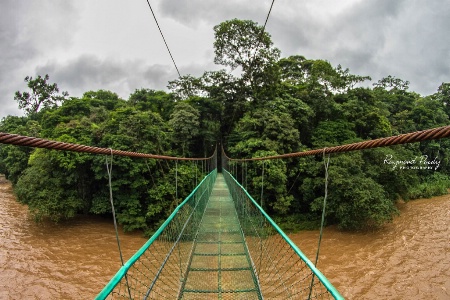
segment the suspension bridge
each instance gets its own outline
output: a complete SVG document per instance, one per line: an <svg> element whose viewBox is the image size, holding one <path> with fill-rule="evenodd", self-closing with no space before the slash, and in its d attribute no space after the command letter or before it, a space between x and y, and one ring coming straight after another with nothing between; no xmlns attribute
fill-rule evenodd
<svg viewBox="0 0 450 300"><path fill-rule="evenodd" d="M222 173L217 172L217 154L208 159L209 172L184 201L177 206L168 218L148 241L126 262L122 262L122 266L116 274L97 296L96 299L274 299L344 299L340 293L264 211L233 175L233 165L229 162L243 162L251 159L229 159L223 152ZM266 160L353 151L450 137L450 125L437 128L385 138L334 147L267 157L256 158L252 160ZM178 158L78 145L0 132L0 143L41 148L109 155L162 159L185 160L196 160L187 158ZM114 214L113 201L111 203Z"/></svg>

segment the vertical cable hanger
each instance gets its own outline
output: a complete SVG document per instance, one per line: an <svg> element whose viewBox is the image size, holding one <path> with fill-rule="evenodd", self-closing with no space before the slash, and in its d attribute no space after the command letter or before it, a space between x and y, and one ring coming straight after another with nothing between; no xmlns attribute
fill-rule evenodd
<svg viewBox="0 0 450 300"><path fill-rule="evenodd" d="M123 266L124 266L124 262L122 253L118 231L118 229L115 212L113 197L112 186L112 175L113 155L113 151L110 147L111 154L110 155L110 161L108 161L108 157L106 157L106 165L108 177L109 191L110 197L110 201L113 217L115 232L118 247L120 256L121 264ZM129 298L132 299L131 293L128 281L127 275L125 273L126 285L128 290Z"/></svg>
<svg viewBox="0 0 450 300"><path fill-rule="evenodd" d="M264 183L264 177L265 165L265 161L263 161L262 164L262 171L261 188L261 195L260 204L261 208L263 208L264 210L263 205L263 199Z"/></svg>
<svg viewBox="0 0 450 300"><path fill-rule="evenodd" d="M317 265L319 254L320 246L323 233L324 221L325 217L326 205L328 193L328 178L329 174L328 171L330 159L330 154L328 154L328 157L326 161L325 156L325 152L326 148L324 148L323 155L323 159L325 171L325 185L324 190L325 188L322 213L321 222L320 235L319 233L318 249L316 255L315 262L315 266Z"/></svg>
<svg viewBox="0 0 450 300"><path fill-rule="evenodd" d="M248 172L247 165L249 163L245 162L245 187L246 191L248 189L247 180L247 172L248 174L247 170Z"/></svg>
<svg viewBox="0 0 450 300"><path fill-rule="evenodd" d="M198 184L198 173L197 175L198 169L198 161L195 161L195 188Z"/></svg>
<svg viewBox="0 0 450 300"><path fill-rule="evenodd" d="M325 217L326 205L328 193L328 171L330 159L330 154L328 154L328 158L326 159L325 153L327 148L325 147L323 150L323 160L325 171L325 186L323 205L320 230L318 244L314 265L316 267L318 261L321 243L322 238L323 234L323 230ZM311 297L315 277L313 273L312 276L310 288L309 295L308 299L312 298Z"/></svg>
<svg viewBox="0 0 450 300"><path fill-rule="evenodd" d="M241 185L245 184L244 183L244 166L245 162L242 162L241 167Z"/></svg>
<svg viewBox="0 0 450 300"><path fill-rule="evenodd" d="M145 161L147 168L148 171L150 175L150 176L151 179L154 187L156 184L152 173L150 167L148 163L148 160L145 160Z"/></svg>
<svg viewBox="0 0 450 300"><path fill-rule="evenodd" d="M176 166L175 171L175 191L177 205L178 203L179 205L178 200L178 160L175 160L175 168Z"/></svg>

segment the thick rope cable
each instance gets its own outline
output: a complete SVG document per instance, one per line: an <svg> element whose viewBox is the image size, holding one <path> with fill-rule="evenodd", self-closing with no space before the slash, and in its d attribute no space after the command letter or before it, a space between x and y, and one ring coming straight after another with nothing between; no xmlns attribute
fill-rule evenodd
<svg viewBox="0 0 450 300"><path fill-rule="evenodd" d="M439 127L426 130L413 132L399 135L360 142L325 148L318 149L272 156L249 158L243 158L239 159L227 157L224 151L225 157L231 161L250 161L267 160L299 157L312 156L324 153L324 154L348 152L352 151L382 147L419 142L438 139L446 138L450 137L450 125ZM1 141L1 135L0 137L0 143Z"/></svg>
<svg viewBox="0 0 450 300"><path fill-rule="evenodd" d="M113 155L113 151L114 150L110 149L111 153L110 158L110 162L108 161L108 157L106 157L106 166L108 177L109 192L110 196L110 201L113 218L115 232L120 258L121 263L122 267L124 266L124 262L122 253L118 231L118 229L115 212L113 197L112 184L112 177ZM129 298L132 299L131 293L129 285L127 276L125 275L127 290L128 290Z"/></svg>
<svg viewBox="0 0 450 300"><path fill-rule="evenodd" d="M201 161L207 160L213 157L213 155L207 158L196 158L176 157L143 153L117 150L109 148L102 148L89 146L78 144L68 143L39 138L1 132L0 133L0 143L21 146L50 149L55 150L59 150L97 154L111 155L111 153L115 156L123 156L141 158L150 158L164 160L171 160L182 161L180 160L190 161L194 160Z"/></svg>

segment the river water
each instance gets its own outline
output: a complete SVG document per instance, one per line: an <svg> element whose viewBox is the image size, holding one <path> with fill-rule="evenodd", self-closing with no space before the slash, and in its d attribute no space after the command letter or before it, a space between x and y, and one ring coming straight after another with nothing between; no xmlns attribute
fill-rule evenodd
<svg viewBox="0 0 450 300"><path fill-rule="evenodd" d="M317 267L346 298L353 299L450 299L450 195L446 195L429 199L416 200L400 205L401 215L383 229L374 233L354 233L342 232L332 227L325 227L321 245L319 261ZM311 260L315 257L317 247L318 231L299 232L290 237Z"/></svg>
<svg viewBox="0 0 450 300"><path fill-rule="evenodd" d="M450 195L430 199L412 201L400 206L401 215L383 229L374 233L352 233L342 232L333 227L327 227L324 231L318 267L338 290L348 299L450 299ZM108 219L89 217L82 217L55 225L41 223L38 227L28 215L27 207L17 203L12 193L11 185L0 176L0 299L92 299L110 279L120 267L120 259L112 221ZM318 231L304 231L289 236L311 260L316 254ZM125 261L147 240L138 233L128 234L120 233L121 245Z"/></svg>

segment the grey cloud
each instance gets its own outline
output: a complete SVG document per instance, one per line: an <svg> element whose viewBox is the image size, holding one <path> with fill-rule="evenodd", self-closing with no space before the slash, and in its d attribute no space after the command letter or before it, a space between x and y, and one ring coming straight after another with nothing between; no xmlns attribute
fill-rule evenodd
<svg viewBox="0 0 450 300"><path fill-rule="evenodd" d="M78 13L71 2L63 1L52 1L48 0L36 1L12 0L3 0L1 4L0 17L0 118L9 115L19 115L23 113L17 108L17 103L13 100L15 91L20 90L25 90L26 86L23 80L27 75L34 76L33 72L36 60L48 59L53 50L70 47L74 30L77 25Z"/></svg>
<svg viewBox="0 0 450 300"><path fill-rule="evenodd" d="M165 89L168 81L177 77L174 68L170 65L149 65L142 61L138 60L120 60L108 58L102 58L92 55L82 55L82 56L64 63L53 62L40 66L35 70L39 74L49 74L52 80L57 83L61 90L67 90L71 96L80 96L85 92L91 90L105 89L113 91L126 100L129 94L140 88L148 88L158 90Z"/></svg>
<svg viewBox="0 0 450 300"><path fill-rule="evenodd" d="M62 84L69 84L75 87L81 87L89 85L90 83L101 84L109 84L120 81L125 75L125 71L117 63L107 60L101 59L93 55L83 55L75 59L63 63L59 63L54 61L36 68L36 73L41 74L46 74L44 73L52 74Z"/></svg>
<svg viewBox="0 0 450 300"><path fill-rule="evenodd" d="M54 60L42 65L37 66L34 70L32 76L49 74L51 83L56 82L61 91L68 91L70 96L79 97L87 91L100 89L109 90L116 93L123 99L128 99L129 95L137 89L146 88L157 90L165 90L169 80L177 79L177 74L172 65L165 65L157 64L151 65L140 60L116 60L109 58L102 58L92 55L83 55L71 60L60 62ZM13 99L13 91L11 91L9 96L4 99L0 107L0 118L10 114L15 115L21 114L17 108L17 104ZM182 66L182 71L193 71L189 66ZM25 84L14 90L27 90ZM1 87L0 91L4 91Z"/></svg>
<svg viewBox="0 0 450 300"><path fill-rule="evenodd" d="M425 95L434 93L441 82L448 81L450 72L448 63L450 55L450 36L445 28L450 28L450 7L440 0L428 1L397 1L379 0L377 1L356 1L343 9L333 11L333 5L338 5L330 1L318 1L312 6L303 7L304 3L299 2L291 6L292 10L280 12L275 11L269 25L275 43L282 51L283 55L301 54L309 58L329 60L333 65L340 64L344 67L348 67L352 73L371 76L375 81L390 74L411 82L411 89ZM329 13L319 14L327 10Z"/></svg>
<svg viewBox="0 0 450 300"><path fill-rule="evenodd" d="M335 44L331 56L333 61L340 59L342 63L359 73L372 76L375 81L388 75L392 75L411 82L411 89L424 95L430 94L436 91L437 87L440 83L438 79L442 73L449 76L450 70L447 64L440 73L439 66L442 62L441 57L449 57L450 49L450 39L443 28L450 28L449 15L449 9L442 8L442 1L384 1L367 1L361 2L346 14L341 17L342 33L329 34L333 36L339 34L345 45L349 45L350 49ZM366 57L362 59L357 59L359 53L366 53Z"/></svg>
<svg viewBox="0 0 450 300"><path fill-rule="evenodd" d="M250 19L259 22L261 25L264 21L270 6L268 5L271 3L263 3L259 0L254 0L240 1L236 0L224 1L207 1L197 0L189 1L167 0L161 2L158 6L158 10L156 14L160 13L164 16L169 17L187 26L194 27L207 24L212 27L226 20L235 18L242 19Z"/></svg>
<svg viewBox="0 0 450 300"><path fill-rule="evenodd" d="M15 60L28 59L42 53L51 48L58 47L69 47L73 31L77 24L78 15L72 4L64 2L43 0L38 2L6 0L2 2L0 13L0 48L2 51L2 59Z"/></svg>
<svg viewBox="0 0 450 300"><path fill-rule="evenodd" d="M270 18L266 29L271 35L275 45L278 48L282 51L283 56L287 56L296 54L303 55L308 55L310 51L308 50L313 48L316 39L319 35L321 30L320 19L314 16L314 12L307 8L295 3L291 5L288 5L288 9L275 8Z"/></svg>
<svg viewBox="0 0 450 300"><path fill-rule="evenodd" d="M138 79L141 78L149 85L144 88L159 89L164 89L167 85L168 80L171 80L176 77L175 73L172 66L168 65L152 65L154 66L149 66L144 69L142 74L137 76L134 81L136 82L136 89L140 82L141 86L143 81Z"/></svg>
<svg viewBox="0 0 450 300"><path fill-rule="evenodd" d="M328 27L326 34L328 43L325 45L329 47L331 56L344 58L346 60L351 60L353 56L360 57L359 53L364 53L365 60L355 60L359 64L370 63L378 53L384 49L389 34L395 23L402 8L402 1L394 1L380 0L378 1L369 1L359 2L350 9L342 14L335 17L332 25Z"/></svg>

